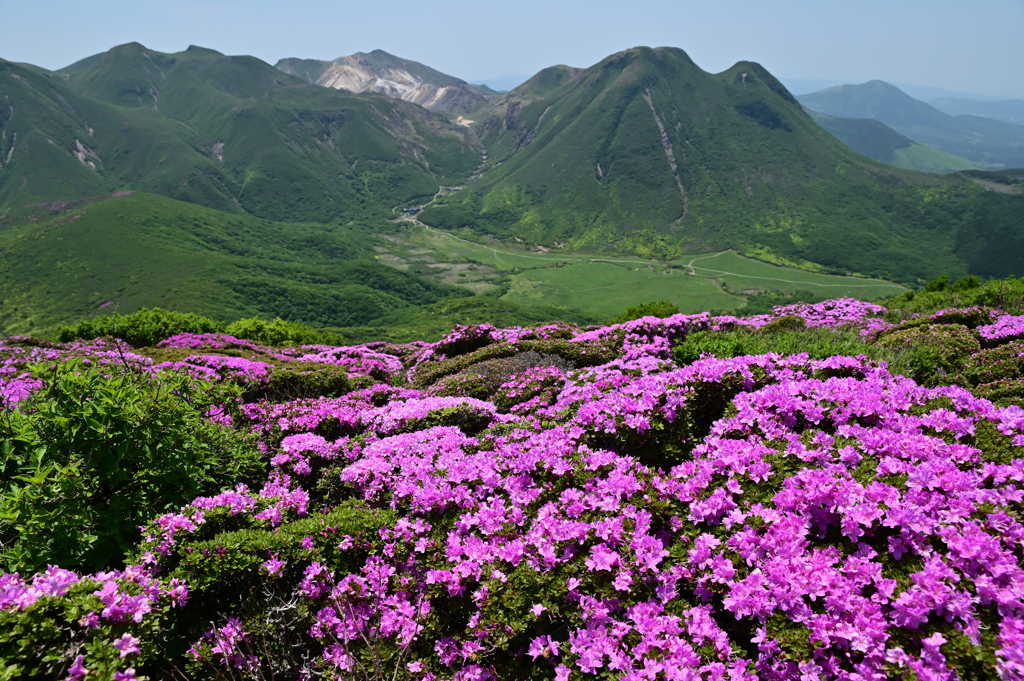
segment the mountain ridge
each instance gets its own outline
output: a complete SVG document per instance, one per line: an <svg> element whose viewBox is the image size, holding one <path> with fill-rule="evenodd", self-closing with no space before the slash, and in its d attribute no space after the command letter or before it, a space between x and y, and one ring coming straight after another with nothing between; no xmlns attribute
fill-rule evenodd
<svg viewBox="0 0 1024 681"><path fill-rule="evenodd" d="M851 149L862 155L877 161L913 171L944 174L965 170L978 170L988 166L915 142L900 134L877 119L869 118L856 119L831 116L804 107L806 111L816 122Z"/></svg>
<svg viewBox="0 0 1024 681"><path fill-rule="evenodd" d="M634 47L587 67L551 66L466 119L377 93L354 94L313 84L250 56L230 56L198 46L167 55L133 42L77 62L59 72L0 63L0 220L29 240L35 231L19 205L54 204L132 189L186 203L167 210L166 221L189 229L187 203L221 212L196 221L218 234L232 215L274 221L270 228L253 228L242 241L224 236L240 254L259 248L246 240L276 230L301 233L303 223L320 225L315 240L343 227L353 238L384 234L372 247L385 263L396 214L409 217L422 205L422 222L472 238L520 242L555 252L636 255L668 261L690 254L733 249L746 257L827 273L854 273L913 284L939 276L1024 274L1024 246L1018 233L1023 199L1003 176L932 176L901 170L859 156L817 124L776 77L755 62L742 61L719 73L706 73L681 49ZM324 322L310 305L339 280L320 271L280 265L260 254L235 281L232 295L248 295L245 281L263 281L260 306L237 310ZM291 275L303 282L296 307L281 311L275 306ZM410 273L426 279L436 263L410 256ZM127 228L114 208L105 208L110 233ZM135 206L159 227L161 211ZM466 264L460 275L451 271L447 285L476 270ZM390 300L370 291L351 300ZM2 257L18 259L13 245ZM154 197L140 202L167 207ZM519 277L516 286L534 285Z"/></svg>
<svg viewBox="0 0 1024 681"><path fill-rule="evenodd" d="M1024 167L1024 127L992 119L966 115L950 116L931 105L913 98L895 86L880 80L874 80L860 85L842 85L798 97L802 104L821 113L848 118L875 118L912 140L991 167Z"/></svg>
<svg viewBox="0 0 1024 681"><path fill-rule="evenodd" d="M453 230L468 225L487 234L569 249L662 256L727 248L782 264L825 267L911 281L937 267L962 272L949 244L955 220L929 214L937 208L929 194L973 194L966 180L914 174L857 155L814 122L777 78L755 62L742 61L719 74L706 73L678 48L635 48L614 54L588 69L563 68L541 73L496 101L476 126L489 157L483 172L459 194L444 198L423 212L424 223ZM928 243L929 258L920 258L922 240ZM942 231L927 226L935 219L945 222Z"/></svg>
<svg viewBox="0 0 1024 681"><path fill-rule="evenodd" d="M331 221L370 211L382 213L396 204L434 193L438 184L463 177L479 162L474 142L466 129L414 105L376 95L354 95L313 85L249 56L234 57L196 46L177 54L163 54L131 42L73 64L62 72L30 71L6 62L0 63L0 86L9 106L0 113L0 152L7 161L0 177L0 206L83 197L126 188L148 191L230 212L248 213L276 220Z"/></svg>

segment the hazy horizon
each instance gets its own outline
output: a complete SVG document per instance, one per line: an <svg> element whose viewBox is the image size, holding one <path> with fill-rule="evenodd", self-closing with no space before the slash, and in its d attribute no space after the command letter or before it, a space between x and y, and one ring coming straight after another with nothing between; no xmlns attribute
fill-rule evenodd
<svg viewBox="0 0 1024 681"><path fill-rule="evenodd" d="M528 76L557 63L587 68L614 52L641 45L681 47L704 71L721 72L740 60L756 61L783 80L859 83L875 79L965 94L1024 99L1024 40L1024 0L986 0L970 7L947 0L907 0L896 6L877 0L842 6L804 0L781 0L773 4L726 0L715 4L640 0L627 7L606 0L547 2L523 0L511 11L507 8L443 0L429 5L397 0L384 13L369 6L302 0L286 7L263 0L217 0L207 3L185 0L170 4L147 1L97 0L85 11L69 0L51 0L16 6L0 0L0 17L19 30L3 37L0 58L57 69L126 42L139 42L157 51L174 53L196 44L228 54L249 54L271 63L287 57L326 59L379 49L475 83L512 75Z"/></svg>

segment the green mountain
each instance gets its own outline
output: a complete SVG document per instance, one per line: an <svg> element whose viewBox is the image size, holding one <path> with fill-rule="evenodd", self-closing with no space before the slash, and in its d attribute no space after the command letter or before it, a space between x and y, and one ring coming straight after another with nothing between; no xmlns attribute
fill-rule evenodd
<svg viewBox="0 0 1024 681"><path fill-rule="evenodd" d="M982 193L961 178L946 179L912 173L876 163L853 152L820 127L774 77L756 63L742 62L717 75L701 71L682 50L638 48L615 54L585 71L559 66L543 71L496 102L476 126L488 156L484 171L461 192L434 202L423 212L423 222L453 230L467 225L487 234L568 249L666 256L731 248L769 261L872 275L907 282L948 272L967 273L954 248L955 233L972 228L963 208Z"/></svg>
<svg viewBox="0 0 1024 681"><path fill-rule="evenodd" d="M912 141L875 119L855 119L832 116L807 109L807 113L820 125L844 144L863 156L891 165L915 171L942 174L971 169L983 169L983 165Z"/></svg>
<svg viewBox="0 0 1024 681"><path fill-rule="evenodd" d="M412 104L380 96L354 95L313 85L251 57L231 57L195 46L179 54L160 54L134 42L84 60L55 73L0 61L0 87L7 109L0 111L0 207L78 198L119 189L142 190L230 212L245 213L269 219L331 222L369 213L381 214L391 206L434 193L438 185L464 176L478 164L478 155L468 131Z"/></svg>
<svg viewBox="0 0 1024 681"><path fill-rule="evenodd" d="M471 114L481 109L494 99L496 94L488 88L475 86L414 61L402 59L380 49L369 53L358 53L331 61L289 58L280 60L275 66L280 70L319 85L357 93L373 92L415 103L431 110L459 114Z"/></svg>
<svg viewBox="0 0 1024 681"><path fill-rule="evenodd" d="M871 118L876 119L912 140L990 167L1024 168L1024 126L978 116L964 115L952 116L908 95L896 87L882 81L875 80L859 85L844 85L797 97L799 101L810 109L829 115L850 118Z"/></svg>
<svg viewBox="0 0 1024 681"><path fill-rule="evenodd" d="M589 69L551 66L473 115L473 125L394 97L324 88L250 57L229 57L201 47L166 55L129 43L55 72L1 61L0 65L0 333L40 332L117 306L122 313L153 306L192 311L223 320L252 316L277 317L319 326L376 328L405 321L420 326L442 307L449 321L488 307L483 297L450 308L447 301L468 291L440 283L484 282L494 296L515 286L518 299L573 309L574 300L553 291L592 291L603 287L592 267L556 267L531 279L518 270L424 255L408 230L387 222L396 206L425 205L422 221L472 240L516 240L565 252L638 254L672 259L730 249L767 262L823 272L858 273L911 284L939 274L1024 275L1024 200L1014 176L961 174L941 178L894 168L858 155L817 124L777 80L759 65L744 61L719 75L702 72L681 50L638 48L611 56ZM772 275L756 275L757 291L738 281L751 272L723 270L719 281L704 277L702 288L739 305L744 295L772 295ZM405 253L408 273L385 267L395 248ZM550 312L515 309L516 318L545 317ZM675 273L684 276L687 260L676 260ZM730 294L719 291L730 275Z"/></svg>

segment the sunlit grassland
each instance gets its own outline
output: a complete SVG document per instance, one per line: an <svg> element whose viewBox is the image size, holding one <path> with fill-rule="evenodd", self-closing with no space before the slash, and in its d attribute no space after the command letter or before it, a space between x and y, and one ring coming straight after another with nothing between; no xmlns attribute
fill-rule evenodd
<svg viewBox="0 0 1024 681"><path fill-rule="evenodd" d="M743 298L728 294L709 277L688 275L680 270L659 265L632 265L596 261L567 265L561 268L551 267L533 269L513 276L510 291L503 297L516 302L525 302L569 305L595 314L612 315L640 302L656 300L667 300L673 303L684 313L694 313L706 310L740 309L745 303Z"/></svg>
<svg viewBox="0 0 1024 681"><path fill-rule="evenodd" d="M898 294L908 289L903 286L879 279L822 274L793 268L785 268L742 256L732 251L694 256L689 256L673 261L672 265L680 266L698 276L711 277L726 283L732 290L749 290L808 291L831 297L851 297L869 300Z"/></svg>
<svg viewBox="0 0 1024 681"><path fill-rule="evenodd" d="M440 287L372 261L370 229L365 226L275 222L222 212L142 192L63 204L42 204L8 212L0 217L0 334L40 333L112 310L125 314L149 306L203 314L222 321L248 316L277 317L322 326L362 325L403 306L429 304L462 291Z"/></svg>
<svg viewBox="0 0 1024 681"><path fill-rule="evenodd" d="M668 262L626 257L605 257L588 254L516 250L497 243L488 245L471 242L457 235L430 228L411 227L408 239L441 262L472 262L489 266L508 275L509 288L503 299L522 304L543 304L575 309L598 315L613 315L632 305L649 300L670 300L684 312L696 312L707 309L740 311L747 303L741 294L771 292L792 293L805 292L815 299L846 296L869 300L906 291L904 287L883 280L824 274L783 267L744 257L732 251L691 255Z"/></svg>

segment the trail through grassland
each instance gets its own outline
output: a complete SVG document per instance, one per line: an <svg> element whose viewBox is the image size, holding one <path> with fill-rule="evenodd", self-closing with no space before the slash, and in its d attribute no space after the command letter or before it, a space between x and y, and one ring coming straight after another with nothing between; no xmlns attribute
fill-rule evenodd
<svg viewBox="0 0 1024 681"><path fill-rule="evenodd" d="M870 300L907 290L903 286L882 280L824 274L783 267L748 258L731 250L686 256L669 262L633 257L608 258L600 255L520 249L509 245L479 243L420 222L415 213L401 213L395 209L398 220L408 224L409 230L393 240L394 247L378 259L401 268L406 268L481 292L507 286L502 298L516 303L553 305L601 315L615 315L627 307L651 300L670 300L686 313L709 309L741 311L750 295L763 293L782 297L805 294L806 299L847 296ZM441 188L435 199L458 188ZM714 269L700 264L714 264Z"/></svg>

